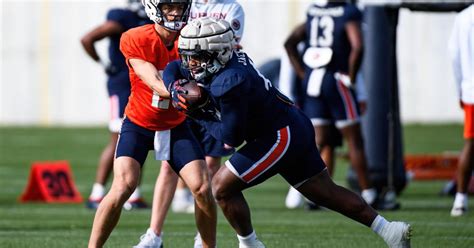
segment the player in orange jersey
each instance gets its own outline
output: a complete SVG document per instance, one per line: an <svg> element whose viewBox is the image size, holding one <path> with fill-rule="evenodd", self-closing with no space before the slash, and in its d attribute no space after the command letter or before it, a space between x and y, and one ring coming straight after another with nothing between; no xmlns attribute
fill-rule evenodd
<svg viewBox="0 0 474 248"><path fill-rule="evenodd" d="M217 219L215 202L211 192L210 181L203 154L199 144L184 121L186 116L174 109L169 100L170 96L162 80L162 71L169 62L178 58L176 41L180 30L187 21L191 0L152 0L146 2L145 6L148 16L156 23L131 29L122 35L120 46L130 71L131 93L125 112L126 117L123 122L117 146L114 164L114 179L110 190L100 204L95 217L89 242L89 247L102 247L106 241L119 219L122 207L136 187L144 163L149 150L154 150L156 160L167 161L170 166L164 166L159 174L175 173L179 174L190 188L196 202L196 223L203 242L203 247L216 247L216 227Z"/></svg>

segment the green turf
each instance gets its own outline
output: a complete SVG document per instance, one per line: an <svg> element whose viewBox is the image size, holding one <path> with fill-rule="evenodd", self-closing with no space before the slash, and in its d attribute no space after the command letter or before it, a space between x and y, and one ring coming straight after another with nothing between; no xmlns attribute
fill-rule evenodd
<svg viewBox="0 0 474 248"><path fill-rule="evenodd" d="M27 127L19 128L1 127L0 132L0 248L11 247L86 247L94 212L84 208L84 204L18 204L17 199L24 189L31 163L38 160L68 160L71 164L77 187L84 197L88 196L95 172L97 159L108 138L108 134L106 128L45 128ZM369 229L338 214L328 211L307 212L302 209L288 211L284 206L284 198L288 187L278 175L258 187L244 192L252 209L253 223L260 238L270 247L384 247L383 241ZM474 213L462 218L455 219L448 216L453 198L437 196L444 183L442 180L428 182L411 182L400 198L402 209L394 212L382 212L387 218L409 221L414 226L413 247L474 247ZM445 151L459 151L462 146L462 128L458 125L446 125L424 126L408 126L404 128L405 153L437 153ZM107 247L130 247L135 244L148 225L150 210L124 212L118 225L107 243ZM192 247L195 229L192 215L170 213L165 226L165 247ZM236 236L220 213L218 225L218 247L237 247ZM160 167L150 158L145 167L144 183L142 189L146 199L151 200L153 184ZM336 181L343 185L347 165L345 161L339 160L337 167Z"/></svg>

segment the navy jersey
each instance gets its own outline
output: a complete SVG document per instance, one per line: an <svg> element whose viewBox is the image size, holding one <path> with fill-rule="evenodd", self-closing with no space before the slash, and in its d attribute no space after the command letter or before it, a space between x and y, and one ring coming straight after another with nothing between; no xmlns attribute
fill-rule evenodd
<svg viewBox="0 0 474 248"><path fill-rule="evenodd" d="M289 99L272 86L271 82L262 76L248 56L243 52L234 52L232 59L217 73L203 82L210 94L212 98L216 108L219 113L220 121L209 119L199 121L208 131L215 138L222 141L226 144L237 147L245 141L250 141L268 133L272 133L288 125L289 110L293 105ZM191 78L188 71L181 68L180 61L174 61L165 68L163 79L167 85L180 78Z"/></svg>
<svg viewBox="0 0 474 248"><path fill-rule="evenodd" d="M331 48L333 52L332 58L326 68L331 71L339 71L348 72L348 59L351 49L349 41L345 31L345 27L348 22L355 21L360 22L362 19L362 14L355 5L343 3L329 3L325 6L313 5L308 9L307 16L306 27L307 39L305 42L306 47L318 47Z"/></svg>
<svg viewBox="0 0 474 248"><path fill-rule="evenodd" d="M107 21L113 21L119 23L123 28L124 32L132 28L146 24L153 23L147 18L142 18L132 11L127 9L111 9L107 14ZM111 64L120 71L124 70L128 71L125 59L120 50L120 41L121 33L110 37L110 43L108 51Z"/></svg>

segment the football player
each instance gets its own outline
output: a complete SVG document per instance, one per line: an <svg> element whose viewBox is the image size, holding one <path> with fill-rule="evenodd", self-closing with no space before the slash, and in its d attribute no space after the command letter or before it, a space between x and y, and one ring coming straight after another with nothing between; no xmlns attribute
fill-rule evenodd
<svg viewBox="0 0 474 248"><path fill-rule="evenodd" d="M173 192L173 188L169 187L170 183L177 179L177 175L168 174L164 175L160 174L155 186L152 216L149 227L138 243L134 248L158 248L163 244L162 235L164 223ZM239 43L241 40L244 28L244 19L245 15L242 7L236 0L199 0L193 2L190 11L190 20L196 18L203 16L212 16L224 19L233 25L231 26L236 35L234 48L238 49L242 48ZM219 168L221 164L221 157L227 156L233 153L234 149L225 148L223 142L215 139L202 127L193 120L188 119L188 123L200 143L205 155L205 159L212 178ZM194 201L182 180L180 178L171 204L171 208L172 212L191 213L194 211ZM201 239L198 232L195 238L195 247L201 247ZM162 163L162 168L168 166L166 163Z"/></svg>
<svg viewBox="0 0 474 248"><path fill-rule="evenodd" d="M457 174L457 191L451 212L451 216L458 217L466 214L468 205L468 187L474 165L474 77L473 73L474 63L474 53L472 37L474 37L473 21L474 13L474 3L459 13L456 18L452 33L450 38L449 47L452 59L454 76L459 89L460 105L464 112L465 119L464 122L464 146L460 156Z"/></svg>
<svg viewBox="0 0 474 248"><path fill-rule="evenodd" d="M203 247L216 247L216 230L217 218L215 201L212 195L209 176L202 151L196 139L192 134L185 120L185 115L177 111L170 103L169 94L162 80L162 71L169 62L178 58L178 54L176 42L179 32L187 22L191 0L144 0L144 4L147 15L155 23L131 29L123 34L120 41L120 47L129 68L131 85L131 92L117 145L114 167L114 177L111 189L101 202L96 213L89 242L89 247L102 247L120 218L122 206L136 188L142 167L148 154L149 150L154 150L156 160L166 160L170 166L165 166L160 171L160 175L176 173L181 176L189 187L196 201L196 224L202 238Z"/></svg>
<svg viewBox="0 0 474 248"><path fill-rule="evenodd" d="M303 79L303 87L307 90L303 108L305 113L311 120L315 129L317 144L322 154L332 151L332 123L337 127L347 142L350 162L357 175L362 197L369 204L375 204L377 192L372 186L368 176L366 159L360 125L360 109L354 90L355 79L361 62L363 49L362 38L360 26L362 15L355 5L339 1L328 1L328 4L321 5L316 3L310 6L307 12L307 21L294 30L285 43L285 48L292 64L299 78ZM302 59L298 52L297 47L301 40L305 42L306 49Z"/></svg>
<svg viewBox="0 0 474 248"><path fill-rule="evenodd" d="M190 20L205 16L209 16L218 19L223 19L230 23L235 35L236 42L234 47L237 49L241 49L240 41L241 41L244 29L245 19L245 14L241 5L235 0L198 0L193 2L190 11ZM221 144L213 140L213 138L202 129L199 125L192 121L190 121L190 125L194 133L203 146L206 157L206 161L211 173L211 177L218 169L221 163L221 157L230 155L233 150L228 150L220 148ZM171 209L175 212L191 212L194 208L194 202L191 197L189 197L188 191L180 179L178 183L177 189L174 196Z"/></svg>
<svg viewBox="0 0 474 248"><path fill-rule="evenodd" d="M240 147L218 171L212 181L214 195L225 216L237 234L240 248L253 247L266 247L258 238L251 223L249 207L242 193L245 189L258 185L276 174L280 174L286 181L310 200L320 205L336 211L371 228L384 239L390 247L409 247L410 239L410 226L403 222L390 222L381 216L360 197L351 191L337 185L332 181L322 160L319 155L314 138L314 131L311 121L285 96L273 87L271 83L257 71L251 59L243 51L233 51L233 33L228 22L207 17L194 20L187 25L181 32L178 44L181 61L173 61L166 67L163 78L171 91L172 99L177 106L188 104L178 90L185 80L196 80L203 85L212 99L206 106L193 110L193 106L188 105L187 109L180 109L198 121L217 139L232 147Z"/></svg>
<svg viewBox="0 0 474 248"><path fill-rule="evenodd" d="M95 61L103 65L108 78L107 81L107 90L109 95L110 103L111 116L109 124L110 138L109 142L102 152L97 169L95 182L88 200L85 205L89 208L96 209L105 194L105 185L112 171L113 162L116 144L120 130L125 108L127 104L130 93L130 83L128 69L124 57L120 51L119 46L121 34L131 28L152 23L146 15L145 11L139 0L129 0L128 8L115 8L108 11L106 21L89 32L80 40L88 55ZM129 208L145 208L148 206L141 197L139 188L138 186L125 205ZM95 47L95 43L105 38L109 38L108 61L100 58Z"/></svg>

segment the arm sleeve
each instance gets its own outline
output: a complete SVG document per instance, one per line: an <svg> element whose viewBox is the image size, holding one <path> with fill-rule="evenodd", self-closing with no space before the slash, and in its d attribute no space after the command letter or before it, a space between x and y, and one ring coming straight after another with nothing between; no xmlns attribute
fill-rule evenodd
<svg viewBox="0 0 474 248"><path fill-rule="evenodd" d="M180 66L181 62L181 60L175 60L171 62L165 67L163 74L163 80L166 87L168 89L170 84L171 84L177 80L180 79L186 78L183 73Z"/></svg>
<svg viewBox="0 0 474 248"><path fill-rule="evenodd" d="M106 20L109 21L113 21L119 23L119 24L123 24L125 16L124 15L123 11L119 9L112 9L107 13Z"/></svg>
<svg viewBox="0 0 474 248"><path fill-rule="evenodd" d="M361 22L362 20L362 14L361 12L355 5L349 4L347 7L346 21L347 22L352 21Z"/></svg>
<svg viewBox="0 0 474 248"><path fill-rule="evenodd" d="M219 98L219 103L221 115L221 122L213 121L202 121L201 123L215 139L219 140L233 147L237 147L243 143L245 139L246 119L248 108L248 103L243 96L247 95L247 90L244 84L242 84L229 91Z"/></svg>
<svg viewBox="0 0 474 248"><path fill-rule="evenodd" d="M137 40L139 37L130 33L128 30L127 32L123 33L120 40L120 49L126 60L126 63L129 64L129 59L140 59L146 61L147 61L147 57L146 55L147 51L146 47L143 47L143 48L139 46Z"/></svg>
<svg viewBox="0 0 474 248"><path fill-rule="evenodd" d="M241 40L243 35L245 23L245 14L243 9L240 4L236 4L234 8L229 12L226 18L226 19L230 24L235 34L237 43L238 42L239 44Z"/></svg>

